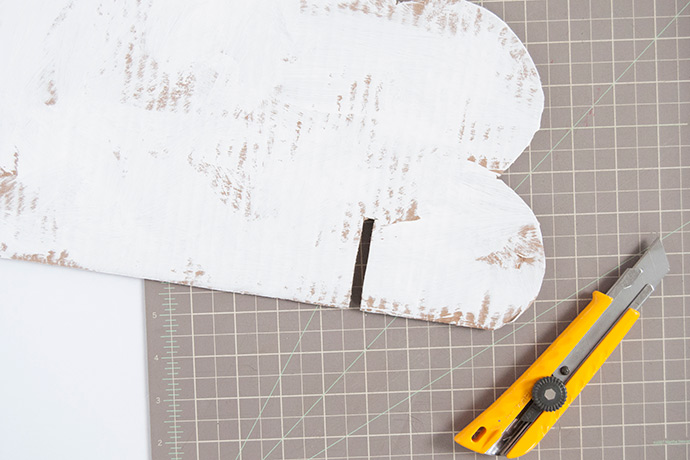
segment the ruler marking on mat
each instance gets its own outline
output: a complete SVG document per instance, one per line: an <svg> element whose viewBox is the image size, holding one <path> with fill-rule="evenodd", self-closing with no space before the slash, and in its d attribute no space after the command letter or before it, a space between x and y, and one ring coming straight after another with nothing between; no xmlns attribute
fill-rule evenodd
<svg viewBox="0 0 690 460"><path fill-rule="evenodd" d="M166 301L163 305L170 307L166 309L166 325L164 334L161 337L166 343L171 344L164 347L169 359L168 364L165 368L167 377L163 377L163 381L167 382L168 401L168 422L170 423L169 440L164 443L169 447L168 455L171 460L181 460L183 452L181 449L180 442L182 431L178 421L181 411L177 402L177 387L179 383L175 382L178 372L176 372L178 363L175 359L176 349L179 348L174 335L177 325L177 320L173 317L177 304L174 300L172 292L173 288L169 283L164 283L166 292Z"/></svg>

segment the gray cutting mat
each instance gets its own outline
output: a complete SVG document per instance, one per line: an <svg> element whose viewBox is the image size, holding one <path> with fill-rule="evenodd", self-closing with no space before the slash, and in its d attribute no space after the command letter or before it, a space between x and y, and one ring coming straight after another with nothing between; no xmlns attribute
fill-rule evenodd
<svg viewBox="0 0 690 460"><path fill-rule="evenodd" d="M526 459L690 459L690 224L690 180L690 7L686 0L544 1L479 1L507 21L527 46L540 71L547 99L542 125L530 147L503 178L532 206L541 223L547 257L547 274L537 303L514 324L492 332L282 301L152 282L146 283L151 429L153 459L371 459L471 459L476 455L454 444L451 437L508 387L586 305L593 289L606 290L638 250L656 234L662 234L673 270L643 308L641 320L551 432Z"/></svg>

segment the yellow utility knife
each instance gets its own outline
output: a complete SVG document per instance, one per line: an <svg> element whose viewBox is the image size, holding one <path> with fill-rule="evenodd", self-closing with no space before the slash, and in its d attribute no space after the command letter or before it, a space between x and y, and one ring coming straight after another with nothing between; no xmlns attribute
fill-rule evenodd
<svg viewBox="0 0 690 460"><path fill-rule="evenodd" d="M627 269L622 276L606 294L595 291L591 302L524 373L521 377L500 396L494 403L459 433L454 437L457 443L478 453L516 458L529 452L547 433L595 374L640 316L639 308L670 269L661 240L657 239L632 268Z"/></svg>

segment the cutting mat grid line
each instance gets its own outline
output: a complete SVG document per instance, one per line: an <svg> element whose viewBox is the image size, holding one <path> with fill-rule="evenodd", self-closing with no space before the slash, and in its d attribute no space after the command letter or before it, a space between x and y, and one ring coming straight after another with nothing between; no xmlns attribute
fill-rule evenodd
<svg viewBox="0 0 690 460"><path fill-rule="evenodd" d="M581 2L530 0L479 2L506 20L526 44L540 72L547 100L541 129L527 150L502 178L533 208L541 223L547 257L547 273L537 302L515 324L490 332L362 313L355 309L337 310L285 301L150 282L146 283L147 325L153 459L272 459L295 458L363 459L482 458L452 443L452 435L488 406L541 353L589 301L592 289L606 290L653 233L664 234L672 271L643 309L641 319L559 423L525 459L690 459L689 370L690 305L688 301L690 225L690 163L688 122L690 110L690 18L686 1L641 1Z"/></svg>

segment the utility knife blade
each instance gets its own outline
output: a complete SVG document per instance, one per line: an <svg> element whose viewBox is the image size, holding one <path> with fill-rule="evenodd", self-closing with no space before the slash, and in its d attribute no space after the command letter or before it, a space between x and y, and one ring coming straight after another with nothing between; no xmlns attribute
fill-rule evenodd
<svg viewBox="0 0 690 460"><path fill-rule="evenodd" d="M640 316L639 310L642 304L651 294L669 270L669 264L661 240L657 239L645 252L633 267L627 269L606 294L594 290L592 301L521 376L487 409L455 436L455 441L464 447L478 453L515 458L525 454L535 447L575 399L614 350Z"/></svg>

